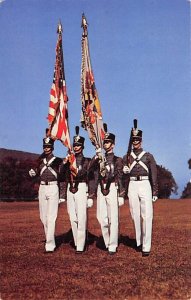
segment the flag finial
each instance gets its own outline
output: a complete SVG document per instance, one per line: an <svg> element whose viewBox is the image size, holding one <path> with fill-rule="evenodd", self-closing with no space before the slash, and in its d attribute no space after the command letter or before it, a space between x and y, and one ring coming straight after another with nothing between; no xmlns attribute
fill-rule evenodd
<svg viewBox="0 0 191 300"><path fill-rule="evenodd" d="M134 119L133 121L134 125L134 129L137 129L137 119Z"/></svg>
<svg viewBox="0 0 191 300"><path fill-rule="evenodd" d="M107 132L107 124L105 123L103 123L103 127L106 134Z"/></svg>
<svg viewBox="0 0 191 300"><path fill-rule="evenodd" d="M62 33L63 29L62 31L62 25L60 19L57 27L57 33Z"/></svg>
<svg viewBox="0 0 191 300"><path fill-rule="evenodd" d="M81 27L85 28L83 29L87 28L88 24L84 13L82 15L82 20Z"/></svg>

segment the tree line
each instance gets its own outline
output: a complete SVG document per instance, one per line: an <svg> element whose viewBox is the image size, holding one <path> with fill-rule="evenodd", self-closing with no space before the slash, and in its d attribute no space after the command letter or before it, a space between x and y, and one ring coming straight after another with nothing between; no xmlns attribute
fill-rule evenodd
<svg viewBox="0 0 191 300"><path fill-rule="evenodd" d="M37 197L38 191L38 183L37 179L31 179L28 173L30 166L35 168L35 161L30 159L21 160L14 158L10 157L6 157L0 163L0 180L1 184L0 193L0 200L33 200Z"/></svg>
<svg viewBox="0 0 191 300"><path fill-rule="evenodd" d="M6 201L19 200L17 201L27 200L32 201L38 198L38 191L39 183L38 178L31 178L28 173L29 169L36 167L37 161L33 159L28 158L23 160L11 157L5 157L0 163L0 180L1 184L0 193L0 199ZM178 187L174 178L171 172L161 165L157 165L158 176L159 194L159 199L166 198L170 198L171 194L177 194ZM191 197L191 183L188 183L182 194L182 198L187 198ZM189 160L190 164L191 166L191 160Z"/></svg>
<svg viewBox="0 0 191 300"><path fill-rule="evenodd" d="M187 184L182 193L181 199L182 198L191 198L191 179ZM188 168L191 169L191 159L189 159L188 162Z"/></svg>

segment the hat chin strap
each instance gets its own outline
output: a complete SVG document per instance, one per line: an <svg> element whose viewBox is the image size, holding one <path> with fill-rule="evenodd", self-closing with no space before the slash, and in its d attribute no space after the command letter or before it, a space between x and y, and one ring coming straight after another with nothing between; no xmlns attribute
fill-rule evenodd
<svg viewBox="0 0 191 300"><path fill-rule="evenodd" d="M114 145L112 142L110 142L111 144L109 148L105 149L106 153L110 152L112 149L113 151Z"/></svg>
<svg viewBox="0 0 191 300"><path fill-rule="evenodd" d="M137 143L135 143L133 144L133 148L136 149L140 149L141 147L141 141Z"/></svg>
<svg viewBox="0 0 191 300"><path fill-rule="evenodd" d="M77 150L74 150L75 154L78 154L82 152L83 150L82 146L80 146L79 150L75 151Z"/></svg>
<svg viewBox="0 0 191 300"><path fill-rule="evenodd" d="M53 148L51 148L53 147L49 148L49 150L45 152L45 151L43 152L47 155L49 155L52 151L53 153Z"/></svg>

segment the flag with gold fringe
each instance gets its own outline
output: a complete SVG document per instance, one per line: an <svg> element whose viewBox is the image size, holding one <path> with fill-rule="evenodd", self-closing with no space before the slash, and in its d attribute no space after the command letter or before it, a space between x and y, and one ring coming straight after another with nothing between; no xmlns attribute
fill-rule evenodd
<svg viewBox="0 0 191 300"><path fill-rule="evenodd" d="M88 24L84 14L82 16L82 23L81 27L83 28L82 39L82 52L81 75L81 101L82 107L81 120L81 124L88 133L90 139L93 145L97 148L103 148L103 140L105 135L103 127L103 121L100 102L98 96L97 90L95 84L94 76L91 64L90 54L89 50L88 33L87 28Z"/></svg>

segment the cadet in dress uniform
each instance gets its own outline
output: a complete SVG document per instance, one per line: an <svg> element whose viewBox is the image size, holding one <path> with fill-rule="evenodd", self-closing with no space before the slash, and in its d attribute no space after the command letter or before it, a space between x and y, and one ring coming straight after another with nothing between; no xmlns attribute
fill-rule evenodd
<svg viewBox="0 0 191 300"><path fill-rule="evenodd" d="M87 207L91 207L93 204L93 200L88 197L88 167L90 158L84 157L83 152L85 138L79 135L79 128L80 127L76 126L76 135L73 139L73 148L76 160L77 168L77 174L74 178L71 173L68 160L69 156L65 159L64 171L66 175L67 189L67 208L71 224L73 234L74 242L76 249L76 253L82 253L85 249L86 236L87 218Z"/></svg>
<svg viewBox="0 0 191 300"><path fill-rule="evenodd" d="M153 212L153 206L152 202L156 201L158 192L157 177L157 172L156 163L153 155L148 152L143 151L142 146L142 131L136 128L132 128L131 135L133 149L130 154L128 159L126 154L123 158L124 165L123 170L125 174L129 173L130 177L128 192L129 204L131 215L134 222L135 229L136 235L136 240L137 246L136 250L142 252L142 256L149 256L151 249L152 228Z"/></svg>
<svg viewBox="0 0 191 300"><path fill-rule="evenodd" d="M101 149L96 150L97 154L92 159L89 166L89 170L93 169L95 178L97 178L96 186L95 190L97 190L97 218L101 226L102 233L105 245L108 250L108 253L112 255L116 253L118 245L119 213L118 206L124 205L124 199L125 191L122 184L123 168L123 163L122 158L118 157L114 155L113 151L115 144L115 135L111 133L106 132L103 146L106 153L105 156L106 173L104 177L100 174L99 169L99 157Z"/></svg>
<svg viewBox="0 0 191 300"><path fill-rule="evenodd" d="M55 238L55 223L57 218L59 198L64 198L64 195L59 195L59 168L62 163L62 159L54 156L53 154L54 146L54 140L48 137L43 139L43 147L44 153L40 156L37 170L32 169L28 172L31 177L38 176L40 177L39 198L39 202L40 218L42 223L43 223L46 240L45 247L45 252L52 252L56 249Z"/></svg>

